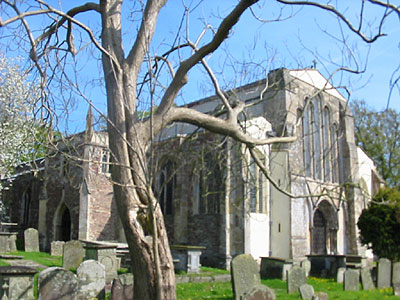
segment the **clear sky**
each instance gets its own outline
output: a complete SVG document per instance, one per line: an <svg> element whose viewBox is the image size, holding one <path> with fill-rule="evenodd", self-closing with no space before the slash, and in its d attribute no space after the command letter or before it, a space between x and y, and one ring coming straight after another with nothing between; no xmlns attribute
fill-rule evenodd
<svg viewBox="0 0 400 300"><path fill-rule="evenodd" d="M392 16L384 26L384 31L389 35L380 39L372 45L368 45L344 26L340 27L336 17L329 13L316 8L308 7L300 9L296 7L288 7L282 11L275 1L263 0L253 8L253 14L249 11L243 16L230 35L229 39L218 52L208 59L223 87L231 88L263 77L266 71L282 67L297 69L312 66L315 59L317 62L316 67L323 75L328 76L339 66L345 65L352 68L367 69L363 75L356 75L343 72L336 73L332 78L333 84L337 86L346 86L351 93L350 99L362 99L376 109L384 109L388 104L390 81L400 63L398 34L400 27L399 20ZM188 24L190 38L195 41L206 23L210 23L216 28L220 21L220 16L226 15L232 7L232 0L203 1L197 6L198 1L185 0L186 5L191 8L189 23L186 18L182 24L182 0L170 0L161 13L156 34L152 43L152 52L159 55L165 52L175 41L177 27L181 25L183 32ZM91 84L82 85L82 89L101 111L106 111L104 89L97 79L102 73L99 60L91 60L88 50L75 58L79 61L77 82L81 83L91 79ZM177 104L186 103L213 94L209 79L201 69L189 74L189 82L178 99ZM73 132L82 130L85 124L84 117L87 111L88 104L76 94L72 97L78 100L69 118L68 131ZM125 21L123 25L125 52L132 44L137 27ZM371 24L364 23L367 32L374 29L383 11L373 8L367 11L366 16ZM351 5L345 9L347 15L353 22L358 20L358 1L342 1L341 5ZM99 15L91 12L78 18L86 24L95 25L100 23ZM124 12L128 18L136 20L140 14L131 14L137 1L129 1ZM400 105L398 89L394 89L390 99L390 106L399 109ZM64 8L80 4L80 0L61 1ZM260 19L269 20L279 17L284 20L277 22L261 22L255 19L254 14ZM44 23L38 18L33 20L33 27L43 27ZM175 56L170 58L173 64L177 64L179 57ZM18 54L18 49L6 55L14 56ZM0 38L5 39L5 32L0 30ZM145 92L142 97L144 102L149 100ZM210 37L209 33L204 36L203 40L208 41ZM344 97L348 98L347 91L341 90ZM182 55L188 54L185 50L180 50ZM56 7L57 1L50 1ZM64 89L65 95L70 92Z"/></svg>

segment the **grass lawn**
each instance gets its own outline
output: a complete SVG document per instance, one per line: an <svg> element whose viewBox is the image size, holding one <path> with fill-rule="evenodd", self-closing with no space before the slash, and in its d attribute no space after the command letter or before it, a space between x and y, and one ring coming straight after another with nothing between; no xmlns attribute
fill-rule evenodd
<svg viewBox="0 0 400 300"><path fill-rule="evenodd" d="M30 252L18 251L16 252L7 253L7 254L12 255L23 256L24 258L22 259L30 260L34 261L45 266L51 267L54 266L58 267L62 267L62 257L50 256L50 254L42 252ZM5 265L5 266L9 265L6 259L0 259L0 265Z"/></svg>
<svg viewBox="0 0 400 300"><path fill-rule="evenodd" d="M393 292L391 288L387 289L371 291L347 292L343 292L343 284L338 284L332 279L309 278L307 282L313 286L316 291L321 291L327 293L329 296L329 300L361 300L396 299L400 299L400 297L393 296ZM183 283L177 285L178 300L198 300L202 299L229 300L233 299L233 294L230 281L226 283ZM274 279L272 280L262 280L262 283L274 289L278 300L302 299L301 298L299 293L288 295L286 291L286 282L280 280Z"/></svg>

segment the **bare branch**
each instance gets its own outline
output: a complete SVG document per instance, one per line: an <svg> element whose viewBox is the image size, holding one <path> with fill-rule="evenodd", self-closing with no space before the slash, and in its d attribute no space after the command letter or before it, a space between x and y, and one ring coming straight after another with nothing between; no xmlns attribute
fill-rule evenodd
<svg viewBox="0 0 400 300"><path fill-rule="evenodd" d="M323 4L315 2L307 1L300 1L280 0L276 0L280 3L290 5L295 5L314 6L332 13L338 17L342 21L346 24L348 28L362 38L362 40L368 43L373 43L379 38L387 35L381 32L383 22L387 15L385 15L381 21L381 26L380 26L377 34L369 38L362 32L360 27L356 28L349 19L348 19L332 5ZM372 2L373 0L369 0Z"/></svg>

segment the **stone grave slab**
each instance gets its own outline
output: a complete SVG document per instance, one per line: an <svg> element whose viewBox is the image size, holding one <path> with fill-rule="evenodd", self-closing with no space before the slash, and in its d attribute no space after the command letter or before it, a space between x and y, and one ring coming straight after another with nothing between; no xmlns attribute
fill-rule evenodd
<svg viewBox="0 0 400 300"><path fill-rule="evenodd" d="M105 286L106 282L105 277L105 268L102 264L97 261L93 260L86 260L80 264L77 270L78 281L79 281L78 299L105 299Z"/></svg>
<svg viewBox="0 0 400 300"><path fill-rule="evenodd" d="M33 228L29 228L24 231L24 238L25 248L25 252L39 252L39 235L38 230L37 230Z"/></svg>
<svg viewBox="0 0 400 300"><path fill-rule="evenodd" d="M314 289L312 285L306 284L304 284L299 287L300 294L303 300L304 299L311 300L314 294Z"/></svg>
<svg viewBox="0 0 400 300"><path fill-rule="evenodd" d="M300 287L301 286L306 283L306 275L304 269L298 266L293 266L290 271L287 272L287 290L289 294L298 292Z"/></svg>
<svg viewBox="0 0 400 300"><path fill-rule="evenodd" d="M378 262L377 271L377 288L380 289L387 288L391 287L391 261L388 259L384 258L380 258Z"/></svg>
<svg viewBox="0 0 400 300"><path fill-rule="evenodd" d="M57 267L51 267L46 269L39 273L38 280L38 300L76 300L78 291L78 279L76 275L70 271Z"/></svg>
<svg viewBox="0 0 400 300"><path fill-rule="evenodd" d="M258 285L254 287L253 288L253 289L246 293L241 299L244 300L275 300L276 298L274 291L266 286L262 285Z"/></svg>
<svg viewBox="0 0 400 300"><path fill-rule="evenodd" d="M86 259L90 259L97 260L105 266L106 278L106 283L111 283L113 279L118 276L117 272L119 264L117 259L117 255L116 251L117 249L117 245L101 243L96 242L84 241L85 255Z"/></svg>
<svg viewBox="0 0 400 300"><path fill-rule="evenodd" d="M133 275L129 273L127 274L122 274L117 277L113 281L111 289L111 293L110 300L129 300L133 299L133 291L134 293L133 287L134 289Z"/></svg>
<svg viewBox="0 0 400 300"><path fill-rule="evenodd" d="M393 263L392 272L392 284L399 283L400 283L400 262L395 262Z"/></svg>
<svg viewBox="0 0 400 300"><path fill-rule="evenodd" d="M347 269L344 274L344 290L347 291L359 291L359 284L360 278L359 280L360 274L359 276L359 271L355 269Z"/></svg>
<svg viewBox="0 0 400 300"><path fill-rule="evenodd" d="M51 242L51 250L50 254L53 256L62 256L63 254L63 250L65 243L64 241L55 241Z"/></svg>
<svg viewBox="0 0 400 300"><path fill-rule="evenodd" d="M361 279L363 290L373 290L375 289L375 285L373 281L371 272L370 268L368 268L364 267L366 268L361 268L361 272L360 270L361 275Z"/></svg>
<svg viewBox="0 0 400 300"><path fill-rule="evenodd" d="M240 300L245 294L251 290L256 286L261 284L259 270L258 265L251 255L247 254L242 254L237 256L232 260L231 267L232 283L234 295L235 300Z"/></svg>
<svg viewBox="0 0 400 300"><path fill-rule="evenodd" d="M80 241L74 240L76 241L69 241L65 243L63 251L63 268L68 269L66 270L73 269L77 269L84 259L85 255L85 251L83 245Z"/></svg>
<svg viewBox="0 0 400 300"><path fill-rule="evenodd" d="M328 300L329 298L327 293L323 292L317 292L313 295L312 300Z"/></svg>
<svg viewBox="0 0 400 300"><path fill-rule="evenodd" d="M26 300L34 300L34 276L37 272L37 270L29 267L19 266L2 266L0 269L0 299L17 300L23 299Z"/></svg>

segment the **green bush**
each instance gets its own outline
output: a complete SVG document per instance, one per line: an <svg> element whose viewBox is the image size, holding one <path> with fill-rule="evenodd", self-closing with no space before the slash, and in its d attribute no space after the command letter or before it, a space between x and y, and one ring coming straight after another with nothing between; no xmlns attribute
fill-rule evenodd
<svg viewBox="0 0 400 300"><path fill-rule="evenodd" d="M368 207L369 208L363 210L357 224L360 232L361 243L373 249L374 254L380 257L385 257L394 261L400 261L400 235L398 234L400 231L400 193L397 189L383 188L373 197L373 200Z"/></svg>

